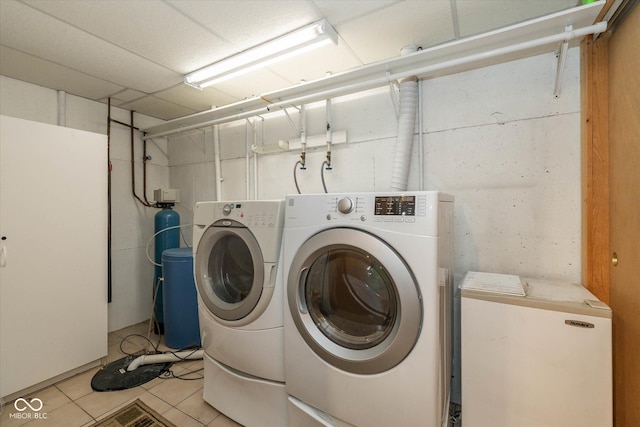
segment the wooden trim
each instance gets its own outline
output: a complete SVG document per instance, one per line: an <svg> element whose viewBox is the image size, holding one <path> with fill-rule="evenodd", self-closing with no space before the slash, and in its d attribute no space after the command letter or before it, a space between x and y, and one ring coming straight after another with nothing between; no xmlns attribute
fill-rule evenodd
<svg viewBox="0 0 640 427"><path fill-rule="evenodd" d="M608 118L608 45L609 33L604 33L594 43L591 36L584 38L581 47L581 99L582 123L581 127L582 197L582 278L583 282L591 292L604 302L609 303L609 265L610 261L609 240L609 163Z"/></svg>

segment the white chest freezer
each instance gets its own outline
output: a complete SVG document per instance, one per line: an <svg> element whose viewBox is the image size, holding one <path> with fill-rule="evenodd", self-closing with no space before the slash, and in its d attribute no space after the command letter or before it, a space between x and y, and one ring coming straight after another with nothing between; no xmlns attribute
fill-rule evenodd
<svg viewBox="0 0 640 427"><path fill-rule="evenodd" d="M575 426L612 427L612 363L611 310L580 284L556 283L527 279L522 279L525 296L519 296L465 289L466 277L461 284L461 389L463 425L471 427L567 427Z"/></svg>

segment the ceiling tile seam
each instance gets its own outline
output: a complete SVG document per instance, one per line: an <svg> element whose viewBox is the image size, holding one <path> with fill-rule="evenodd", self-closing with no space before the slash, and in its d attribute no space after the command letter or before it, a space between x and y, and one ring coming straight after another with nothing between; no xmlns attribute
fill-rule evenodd
<svg viewBox="0 0 640 427"><path fill-rule="evenodd" d="M336 31L338 35L338 44L345 47L349 54L356 62L360 66L364 65L364 61L359 57L351 47L345 40L340 33L339 28L342 24L347 23L351 21L367 15L368 14L363 14L349 19L338 22L330 22L328 18L323 14L321 10L316 4L314 0L308 0L312 7L316 12L319 17L327 19L327 21ZM375 11L382 9L380 8L376 8Z"/></svg>
<svg viewBox="0 0 640 427"><path fill-rule="evenodd" d="M161 96L162 92L164 92L175 88L179 88L185 84L181 82L179 83L151 93L148 93L144 96L128 102L133 102L139 99L141 99L147 96L152 96L159 99L190 110L198 112L201 111L206 111L204 110L196 110L192 107L186 106L167 99ZM237 96L220 89L216 88L215 90L220 93L230 98L238 101L242 100ZM187 90L195 90L199 91L200 90L187 86ZM249 99L248 97L243 99Z"/></svg>
<svg viewBox="0 0 640 427"><path fill-rule="evenodd" d="M126 52L148 62L158 66L179 76L183 76L183 73L170 68L165 65L148 58L121 46L120 45L105 39L93 33L83 29L69 22L55 16L36 7L22 1L23 0L17 0L22 4L29 7L38 13L48 16L50 18L60 22L94 38L117 48L124 52Z"/></svg>
<svg viewBox="0 0 640 427"><path fill-rule="evenodd" d="M236 51L233 55L240 53L242 50L238 48L235 44L230 41L223 36L217 33L201 22L194 17L183 11L171 3L166 0L162 0L167 6L171 8L176 12L180 14L193 23L207 32L220 40L229 46Z"/></svg>
<svg viewBox="0 0 640 427"><path fill-rule="evenodd" d="M192 108L193 107L188 107L166 99L162 98L159 97L152 94L148 94L143 96L142 96L132 100L123 102L120 106L120 108L129 104L133 104L134 103L142 100L146 98L152 98L157 100L163 102L192 111L194 113L200 112L199 111ZM201 110L204 111L206 110Z"/></svg>
<svg viewBox="0 0 640 427"><path fill-rule="evenodd" d="M370 10L366 12L343 20L338 22L332 23L332 25L337 26L344 25L376 13L382 10L397 6L400 3L404 2L406 0L400 0L402 1L397 1L386 4ZM318 8L313 1L315 7ZM321 12L318 13L322 16Z"/></svg>
<svg viewBox="0 0 640 427"><path fill-rule="evenodd" d="M131 89L142 93L142 91L130 88L127 86L120 83L114 82L101 77L96 76L80 70L50 60L33 54L14 47L10 46L0 43L0 46L4 47L39 60L47 62L55 65L64 69L73 71L80 74L117 86L123 88L117 92L120 92L124 89Z"/></svg>
<svg viewBox="0 0 640 427"><path fill-rule="evenodd" d="M359 57L351 47L345 40L341 35L338 29L336 27L336 31L338 34L339 43L343 43L342 44L349 53L355 60L359 65L360 66L361 66L365 65L364 61Z"/></svg>

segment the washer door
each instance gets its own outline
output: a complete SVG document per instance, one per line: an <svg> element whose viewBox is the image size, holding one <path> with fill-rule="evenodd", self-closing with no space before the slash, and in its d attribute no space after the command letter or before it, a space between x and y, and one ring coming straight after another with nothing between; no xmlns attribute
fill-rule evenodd
<svg viewBox="0 0 640 427"><path fill-rule="evenodd" d="M258 243L252 233L245 227L235 221L223 220L217 222L207 229L200 240L195 260L195 279L199 294L206 306L213 315L225 321L237 321L246 317L254 310L261 296L264 279L264 264L262 254Z"/></svg>
<svg viewBox="0 0 640 427"><path fill-rule="evenodd" d="M410 353L420 333L422 318L422 306L421 295L414 276L396 251L382 240L364 231L346 228L335 228L318 233L305 242L294 257L288 279L287 294L291 315L300 334L315 353L331 365L349 372L361 374L373 374L383 372L396 366Z"/></svg>

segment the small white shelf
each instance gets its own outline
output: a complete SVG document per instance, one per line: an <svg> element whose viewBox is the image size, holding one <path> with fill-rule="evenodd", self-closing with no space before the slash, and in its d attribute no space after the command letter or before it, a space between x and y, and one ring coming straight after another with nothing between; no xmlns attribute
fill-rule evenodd
<svg viewBox="0 0 640 427"><path fill-rule="evenodd" d="M179 118L145 129L144 139L161 137L194 129L233 121L273 111L285 106L300 105L380 87L401 78L414 75L421 79L427 79L523 58L557 50L562 42L577 44L584 35L602 32L606 29L606 23L593 24L606 2L601 0L596 2L580 6L478 35L464 38L432 47L407 55L396 57L279 90L210 110Z"/></svg>

